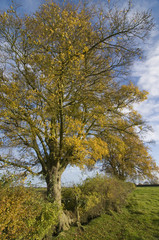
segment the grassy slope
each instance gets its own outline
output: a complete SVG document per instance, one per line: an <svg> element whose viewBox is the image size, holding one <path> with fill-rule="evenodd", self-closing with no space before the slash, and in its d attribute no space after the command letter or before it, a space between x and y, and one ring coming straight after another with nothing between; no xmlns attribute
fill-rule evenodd
<svg viewBox="0 0 159 240"><path fill-rule="evenodd" d="M72 227L69 231L61 233L58 237L54 237L53 240L99 240L103 239L108 240L155 240L159 239L159 187L141 187L136 189L133 194L129 198L127 206L119 213L112 213L112 215L108 215L106 214L102 216L91 221L88 225L84 226L85 231L79 231L76 227Z"/></svg>

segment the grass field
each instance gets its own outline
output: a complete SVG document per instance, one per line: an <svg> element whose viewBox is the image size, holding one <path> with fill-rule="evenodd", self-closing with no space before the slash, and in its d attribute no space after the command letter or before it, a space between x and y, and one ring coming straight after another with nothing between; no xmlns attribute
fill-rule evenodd
<svg viewBox="0 0 159 240"><path fill-rule="evenodd" d="M126 206L118 213L113 212L109 215L105 214L100 217L93 220L87 225L84 226L84 231L80 230L76 227L72 227L69 231L63 232L58 236L53 238L53 240L103 240L101 239L110 240L155 240L159 239L159 187L140 187L135 189L135 191L131 194L129 198Z"/></svg>

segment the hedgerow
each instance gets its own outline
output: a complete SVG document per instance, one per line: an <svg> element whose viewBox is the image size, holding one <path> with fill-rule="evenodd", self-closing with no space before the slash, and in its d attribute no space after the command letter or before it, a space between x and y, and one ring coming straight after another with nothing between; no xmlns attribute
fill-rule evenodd
<svg viewBox="0 0 159 240"><path fill-rule="evenodd" d="M14 181L10 176L0 180L0 240L17 240L26 239L34 240L51 239L52 235L56 230L59 218L60 210L56 203L49 202L43 194L31 187L25 187L22 182ZM81 184L75 186L62 189L62 197L63 207L65 211L69 211L70 215L73 220L72 222L80 225L89 221L89 220L101 215L102 213L114 211L119 211L124 204L127 198L127 195L133 190L134 186L133 184L120 181L114 178L110 178L98 175L96 177L87 179Z"/></svg>
<svg viewBox="0 0 159 240"><path fill-rule="evenodd" d="M118 211L124 204L127 198L127 196L134 188L134 184L121 181L115 178L109 178L105 176L98 175L95 177L86 179L83 183L78 185L71 188L63 188L63 202L65 209L66 209L74 213L75 218L82 223L86 223L91 219L100 215L105 212Z"/></svg>
<svg viewBox="0 0 159 240"><path fill-rule="evenodd" d="M40 240L44 238L48 234L51 228L52 233L58 222L59 209L55 203L51 203L44 199L41 194L36 191L32 188L26 187L21 183L16 185L9 176L9 178L0 182L0 240L18 240L25 239Z"/></svg>

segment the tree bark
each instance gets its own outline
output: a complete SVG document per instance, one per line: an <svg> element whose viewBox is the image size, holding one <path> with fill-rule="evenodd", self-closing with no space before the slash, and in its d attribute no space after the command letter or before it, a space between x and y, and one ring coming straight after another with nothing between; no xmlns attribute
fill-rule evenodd
<svg viewBox="0 0 159 240"><path fill-rule="evenodd" d="M51 169L53 170L48 171L47 175L46 175L47 191L47 195L50 201L54 202L55 200L60 207L61 205L61 177L62 173L59 170L57 166L56 166Z"/></svg>
<svg viewBox="0 0 159 240"><path fill-rule="evenodd" d="M49 201L54 202L56 202L58 205L60 209L61 207L61 202L62 198L61 193L61 177L62 173L57 166L54 166L51 171L48 171L48 173L46 176L47 190L47 194ZM57 227L57 232L63 231L64 230L68 230L70 227L71 222L72 224L72 220L70 216L68 211L64 211L62 208L60 211L59 219L59 223Z"/></svg>

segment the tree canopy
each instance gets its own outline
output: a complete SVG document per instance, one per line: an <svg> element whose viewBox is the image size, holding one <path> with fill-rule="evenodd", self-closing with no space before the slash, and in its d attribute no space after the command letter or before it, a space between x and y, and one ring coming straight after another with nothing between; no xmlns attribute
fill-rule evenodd
<svg viewBox="0 0 159 240"><path fill-rule="evenodd" d="M152 158L150 154L150 150L148 144L144 143L137 133L136 127L130 127L125 131L120 131L116 132L112 131L108 133L109 132L103 132L102 137L104 140L105 138L108 145L109 152L103 159L103 163L102 170L109 174L110 174L122 180L126 180L127 179L132 180L141 179L139 180L148 179L153 179L156 173L157 169L156 162Z"/></svg>

